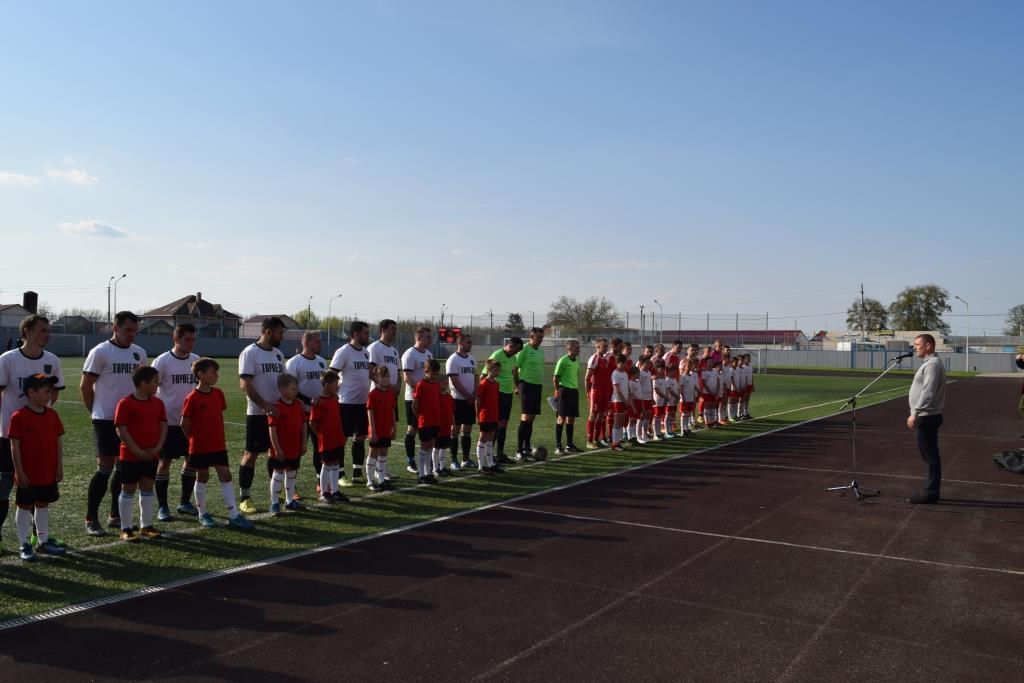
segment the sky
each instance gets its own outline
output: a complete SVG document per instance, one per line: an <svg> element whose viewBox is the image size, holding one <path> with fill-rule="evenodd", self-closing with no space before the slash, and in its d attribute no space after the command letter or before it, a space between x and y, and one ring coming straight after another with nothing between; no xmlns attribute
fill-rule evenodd
<svg viewBox="0 0 1024 683"><path fill-rule="evenodd" d="M714 327L761 327L840 330L859 289L888 305L904 287L935 282L969 302L971 334L998 333L1008 308L1024 301L1018 273L1024 204L1024 4L1017 2L720 2L564 0L417 1L6 3L0 25L0 303L14 303L29 288L52 308L106 308L108 278L127 273L118 286L118 307L144 311L194 292L239 314L293 312L310 305L319 314L331 313L366 318L456 315L456 323L516 311L539 322L557 296L606 296L624 312L664 311L665 327L703 328L708 313ZM947 319L956 334L965 330L964 306L955 299Z"/></svg>

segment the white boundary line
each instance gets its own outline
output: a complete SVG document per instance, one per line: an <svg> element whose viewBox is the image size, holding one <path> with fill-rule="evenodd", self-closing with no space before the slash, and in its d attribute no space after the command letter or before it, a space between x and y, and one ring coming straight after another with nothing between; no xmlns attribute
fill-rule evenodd
<svg viewBox="0 0 1024 683"><path fill-rule="evenodd" d="M717 450L826 419L842 411L838 411L731 441L645 463L496 502L329 544L301 550L234 567L216 570L181 579L129 591L32 615L11 619L0 623L0 632L31 624L80 613L230 575L241 572L279 564L326 551L339 549L390 535L418 529L429 525L496 508L631 472ZM846 401L841 399L757 417L753 421L804 410L811 410ZM586 451L560 458L567 459L601 451ZM902 397L897 396L871 405L880 405ZM522 468L541 465L545 462L526 463ZM865 395L889 394L892 390L886 390Z"/></svg>
<svg viewBox="0 0 1024 683"><path fill-rule="evenodd" d="M502 508L511 510L582 521L595 522L650 529L690 535L793 548L845 555L904 562L934 566L950 569L962 569L998 573L1016 576L1024 576L1024 570L1018 570L951 563L914 558L904 556L865 552L775 540L663 526L658 525L563 513L505 504Z"/></svg>
<svg viewBox="0 0 1024 683"><path fill-rule="evenodd" d="M716 460L714 464L726 466L799 471L838 474L854 474L850 469L842 470L784 465L777 465L749 462L733 462ZM1020 484L953 479L942 477L943 483L955 483L969 485L996 486L1014 488L1024 488L1024 484ZM858 471L856 476L870 476L916 480L920 480L920 475L905 475Z"/></svg>

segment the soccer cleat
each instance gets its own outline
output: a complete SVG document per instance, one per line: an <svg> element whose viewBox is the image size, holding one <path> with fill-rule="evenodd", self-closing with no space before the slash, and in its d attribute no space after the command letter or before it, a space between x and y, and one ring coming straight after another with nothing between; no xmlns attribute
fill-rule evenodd
<svg viewBox="0 0 1024 683"><path fill-rule="evenodd" d="M21 546L20 553L20 558L25 561L33 561L37 560L37 556L32 547L30 543L26 543Z"/></svg>
<svg viewBox="0 0 1024 683"><path fill-rule="evenodd" d="M285 505L285 508L290 511L296 512L305 510L307 507L297 500L293 500Z"/></svg>
<svg viewBox="0 0 1024 683"><path fill-rule="evenodd" d="M108 517L107 527L115 529L121 528L120 517Z"/></svg>
<svg viewBox="0 0 1024 683"><path fill-rule="evenodd" d="M198 519L199 523L205 528L215 528L217 525L215 519L208 513L199 516Z"/></svg>
<svg viewBox="0 0 1024 683"><path fill-rule="evenodd" d="M85 523L85 529L87 534L91 536L103 536L107 534L106 530L96 521L87 519Z"/></svg>
<svg viewBox="0 0 1024 683"><path fill-rule="evenodd" d="M406 470L408 472L414 474L418 474L418 471L416 467L412 465L407 465Z"/></svg>
<svg viewBox="0 0 1024 683"><path fill-rule="evenodd" d="M567 451L560 445L556 447L555 452L554 450L555 455L563 455L567 453Z"/></svg>
<svg viewBox="0 0 1024 683"><path fill-rule="evenodd" d="M497 464L509 464L513 463L513 460L503 453L498 455L495 459Z"/></svg>
<svg viewBox="0 0 1024 683"><path fill-rule="evenodd" d="M462 467L457 459L453 459L451 465L450 469L454 471L458 471Z"/></svg>
<svg viewBox="0 0 1024 683"><path fill-rule="evenodd" d="M331 500L336 503L343 502L349 502L349 499L338 491L336 491L331 494Z"/></svg>
<svg viewBox="0 0 1024 683"><path fill-rule="evenodd" d="M355 478L354 476L352 481L343 476L341 476L338 483L339 487L351 487Z"/></svg>
<svg viewBox="0 0 1024 683"><path fill-rule="evenodd" d="M615 444L611 446L610 445L610 450L614 451L621 452L625 450L622 444L620 442L619 444Z"/></svg>
<svg viewBox="0 0 1024 683"><path fill-rule="evenodd" d="M453 473L451 469L447 467L444 467L435 474L445 477L449 477L453 475Z"/></svg>
<svg viewBox="0 0 1024 683"><path fill-rule="evenodd" d="M596 443L592 441L588 441L586 445L586 449L589 450L596 450L601 447Z"/></svg>
<svg viewBox="0 0 1024 683"><path fill-rule="evenodd" d="M490 472L493 474L504 474L505 470L499 466L495 465L490 468Z"/></svg>
<svg viewBox="0 0 1024 683"><path fill-rule="evenodd" d="M280 503L276 501L270 505L269 511L272 515L279 516L282 514L281 507Z"/></svg>
<svg viewBox="0 0 1024 683"><path fill-rule="evenodd" d="M390 479L386 479L379 483L382 490L387 491L391 491L396 490L396 486L392 482Z"/></svg>
<svg viewBox="0 0 1024 683"><path fill-rule="evenodd" d="M121 541L128 542L137 542L139 539L139 533L138 533L131 529L123 529L120 533L119 537Z"/></svg>
<svg viewBox="0 0 1024 683"><path fill-rule="evenodd" d="M385 490L382 485L376 482L370 482L367 487L370 493L379 493Z"/></svg>
<svg viewBox="0 0 1024 683"><path fill-rule="evenodd" d="M161 532L157 530L152 526L142 527L139 531L139 535L142 537L153 540L158 539L162 536Z"/></svg>
<svg viewBox="0 0 1024 683"><path fill-rule="evenodd" d="M328 504L332 504L335 502L331 496L328 492L327 494L320 494L318 497L319 502Z"/></svg>
<svg viewBox="0 0 1024 683"><path fill-rule="evenodd" d="M36 548L37 552L48 555L61 556L66 554L66 549L60 546L52 539L50 539L40 544L38 544Z"/></svg>
<svg viewBox="0 0 1024 683"><path fill-rule="evenodd" d="M574 444L569 444L566 448L566 453L582 453L583 451Z"/></svg>
<svg viewBox="0 0 1024 683"><path fill-rule="evenodd" d="M49 541L55 545L61 548L66 548L67 547L66 543L54 536L50 536ZM33 528L32 534L30 538L30 543L34 546L39 546L39 541L36 530Z"/></svg>
<svg viewBox="0 0 1024 683"><path fill-rule="evenodd" d="M462 469L476 469L476 465L471 459L467 458L462 462Z"/></svg>
<svg viewBox="0 0 1024 683"><path fill-rule="evenodd" d="M198 516L198 511L196 507L190 502L185 502L176 507L176 511L180 514L191 516Z"/></svg>
<svg viewBox="0 0 1024 683"><path fill-rule="evenodd" d="M253 502L251 498L244 498L239 504L239 511L246 514L254 514L258 512L258 510Z"/></svg>
<svg viewBox="0 0 1024 683"><path fill-rule="evenodd" d="M158 510L157 519L162 522L168 522L173 520L168 506L160 506Z"/></svg>
<svg viewBox="0 0 1024 683"><path fill-rule="evenodd" d="M228 526L240 530L250 530L254 528L253 522L251 521L242 514L238 514L237 516L228 520Z"/></svg>
<svg viewBox="0 0 1024 683"><path fill-rule="evenodd" d="M604 439L601 439L597 442L599 446L603 448L607 448L611 446L610 442Z"/></svg>

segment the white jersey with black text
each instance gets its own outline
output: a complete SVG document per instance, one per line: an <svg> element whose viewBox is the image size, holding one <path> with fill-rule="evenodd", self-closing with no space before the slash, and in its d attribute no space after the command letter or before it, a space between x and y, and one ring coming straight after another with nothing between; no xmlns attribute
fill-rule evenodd
<svg viewBox="0 0 1024 683"><path fill-rule="evenodd" d="M370 363L375 366L384 366L388 368L392 387L398 387L400 380L400 356L396 348L377 339L367 347Z"/></svg>
<svg viewBox="0 0 1024 683"><path fill-rule="evenodd" d="M654 388L654 404L659 407L667 405L668 401L668 378L659 376L653 380Z"/></svg>
<svg viewBox="0 0 1024 683"><path fill-rule="evenodd" d="M469 400L472 396L465 396L459 389L456 378L466 384L470 387L475 389L476 385L476 372L475 357L471 354L463 356L456 352L449 357L446 363L446 374L450 380L451 390L453 398L457 400Z"/></svg>
<svg viewBox="0 0 1024 683"><path fill-rule="evenodd" d="M679 387L678 382L673 376L667 376L665 379L665 389L667 396L667 405L672 406L677 405L679 398Z"/></svg>
<svg viewBox="0 0 1024 683"><path fill-rule="evenodd" d="M341 379L341 384L339 394L339 402L343 404L366 404L370 387L370 379L369 368L370 358L367 348L357 348L349 342L336 351L331 361L331 368L339 372Z"/></svg>
<svg viewBox="0 0 1024 683"><path fill-rule="evenodd" d="M678 382L680 399L683 403L695 403L698 386L698 381L693 371L681 373Z"/></svg>
<svg viewBox="0 0 1024 683"><path fill-rule="evenodd" d="M200 358L197 354L191 353L184 357L179 357L171 350L159 355L152 364L154 368L158 370L160 383L158 388L157 395L165 404L168 426L180 426L182 408L185 399L197 383L192 370L193 363Z"/></svg>
<svg viewBox="0 0 1024 683"><path fill-rule="evenodd" d="M638 395L636 398L647 401L652 401L654 396L653 387L653 382L652 373L646 370L640 370L637 378L638 390Z"/></svg>
<svg viewBox="0 0 1024 683"><path fill-rule="evenodd" d="M86 358L82 373L96 377L95 392L92 413L92 420L113 420L117 404L120 400L134 391L133 374L138 367L147 363L146 353L140 346L132 344L127 347L121 347L109 339L92 348Z"/></svg>
<svg viewBox="0 0 1024 683"><path fill-rule="evenodd" d="M611 376L611 381L613 389L611 401L614 403L628 403L630 399L630 382L627 373L616 369Z"/></svg>
<svg viewBox="0 0 1024 683"><path fill-rule="evenodd" d="M734 369L729 366L721 368L721 391L723 394L734 389Z"/></svg>
<svg viewBox="0 0 1024 683"><path fill-rule="evenodd" d="M405 392L405 400L409 401L413 401L413 388L418 382L422 380L425 374L425 366L427 361L433 358L430 350L420 351L414 347L410 347L402 356L401 365L403 372L408 371L411 373L406 383Z"/></svg>
<svg viewBox="0 0 1024 683"><path fill-rule="evenodd" d="M326 360L317 354L312 358L308 358L300 353L290 358L285 364L286 372L296 377L299 383L299 397L304 409L307 413L311 411L311 403L312 399L322 394L322 386L321 375L327 368Z"/></svg>
<svg viewBox="0 0 1024 683"><path fill-rule="evenodd" d="M62 370L58 357L53 353L43 350L37 358L30 358L20 349L14 349L0 355L0 437L6 437L11 415L27 403L27 398L22 396L24 379L35 374L44 374L57 377L56 388L61 389L65 387Z"/></svg>
<svg viewBox="0 0 1024 683"><path fill-rule="evenodd" d="M257 394L265 401L271 404L276 403L280 398L280 394L277 384L278 378L285 370L285 361L282 352L277 348L265 349L256 342L244 348L239 357L239 376L243 378L249 377ZM247 396L247 415L265 415L264 411Z"/></svg>

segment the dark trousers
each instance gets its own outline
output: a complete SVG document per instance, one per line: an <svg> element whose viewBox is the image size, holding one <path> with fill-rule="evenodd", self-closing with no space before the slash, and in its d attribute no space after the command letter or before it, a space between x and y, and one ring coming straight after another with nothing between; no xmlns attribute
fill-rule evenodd
<svg viewBox="0 0 1024 683"><path fill-rule="evenodd" d="M938 444L938 431L943 423L943 415L937 415L921 416L916 419L915 428L917 443L920 455L927 468L926 480L924 490L925 494L938 496L940 492L941 476L941 462Z"/></svg>

